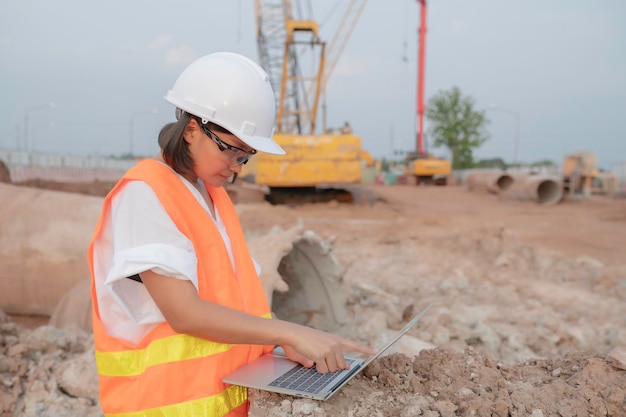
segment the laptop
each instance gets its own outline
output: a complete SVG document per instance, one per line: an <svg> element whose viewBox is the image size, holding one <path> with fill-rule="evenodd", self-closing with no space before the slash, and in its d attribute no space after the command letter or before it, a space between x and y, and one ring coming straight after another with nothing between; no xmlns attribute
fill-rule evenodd
<svg viewBox="0 0 626 417"><path fill-rule="evenodd" d="M280 347L247 364L223 378L223 382L230 384L318 400L327 400L350 380L392 346L407 332L411 329L428 310L431 306L430 304L413 318L384 346L373 355L366 359L345 357L351 368L330 373L321 374L316 371L315 366L309 369L287 358Z"/></svg>

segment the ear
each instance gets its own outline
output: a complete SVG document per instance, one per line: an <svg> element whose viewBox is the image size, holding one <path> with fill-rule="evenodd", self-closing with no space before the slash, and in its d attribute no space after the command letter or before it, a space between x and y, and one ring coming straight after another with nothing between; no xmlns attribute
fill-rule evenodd
<svg viewBox="0 0 626 417"><path fill-rule="evenodd" d="M194 139L198 137L201 131L201 129L196 119L191 118L188 122L185 128L183 135L184 140L188 143L193 143Z"/></svg>

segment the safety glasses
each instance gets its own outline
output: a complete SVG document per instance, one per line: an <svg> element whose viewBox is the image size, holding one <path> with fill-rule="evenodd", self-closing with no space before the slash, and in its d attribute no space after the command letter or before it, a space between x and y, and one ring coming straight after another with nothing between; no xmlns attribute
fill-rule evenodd
<svg viewBox="0 0 626 417"><path fill-rule="evenodd" d="M205 134L213 141L215 142L221 152L225 153L229 160L232 164L241 165L246 164L251 157L257 153L257 151L253 150L249 152L237 147L228 144L223 141L215 134L204 125L200 125Z"/></svg>

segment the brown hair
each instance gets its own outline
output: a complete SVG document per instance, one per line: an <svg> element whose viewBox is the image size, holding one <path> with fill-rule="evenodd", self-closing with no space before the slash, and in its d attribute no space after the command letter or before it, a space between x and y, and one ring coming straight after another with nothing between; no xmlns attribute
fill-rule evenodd
<svg viewBox="0 0 626 417"><path fill-rule="evenodd" d="M187 125L191 116L183 112L176 122L166 124L161 130L158 137L158 143L161 149L161 154L165 162L177 173L184 175L192 173L194 164L193 159L190 153L188 145L183 136Z"/></svg>
<svg viewBox="0 0 626 417"><path fill-rule="evenodd" d="M162 127L158 136L158 142L163 160L177 173L184 175L193 173L194 162L190 152L189 147L183 136L187 125L192 118L196 120L201 127L203 121L199 118L183 111L177 111L177 122L168 123ZM212 131L229 134L230 132L218 125L209 122L205 125Z"/></svg>

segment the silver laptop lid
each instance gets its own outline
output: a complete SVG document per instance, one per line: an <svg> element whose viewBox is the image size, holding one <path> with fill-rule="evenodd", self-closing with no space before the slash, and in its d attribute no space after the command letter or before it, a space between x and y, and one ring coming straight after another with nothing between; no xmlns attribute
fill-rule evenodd
<svg viewBox="0 0 626 417"><path fill-rule="evenodd" d="M417 323L433 304L429 304L417 315L410 320L391 340L374 354L357 367L358 369L336 386L331 388L331 392L327 393L324 399L325 400L329 398L355 376L368 366L373 361L379 357L392 346Z"/></svg>

